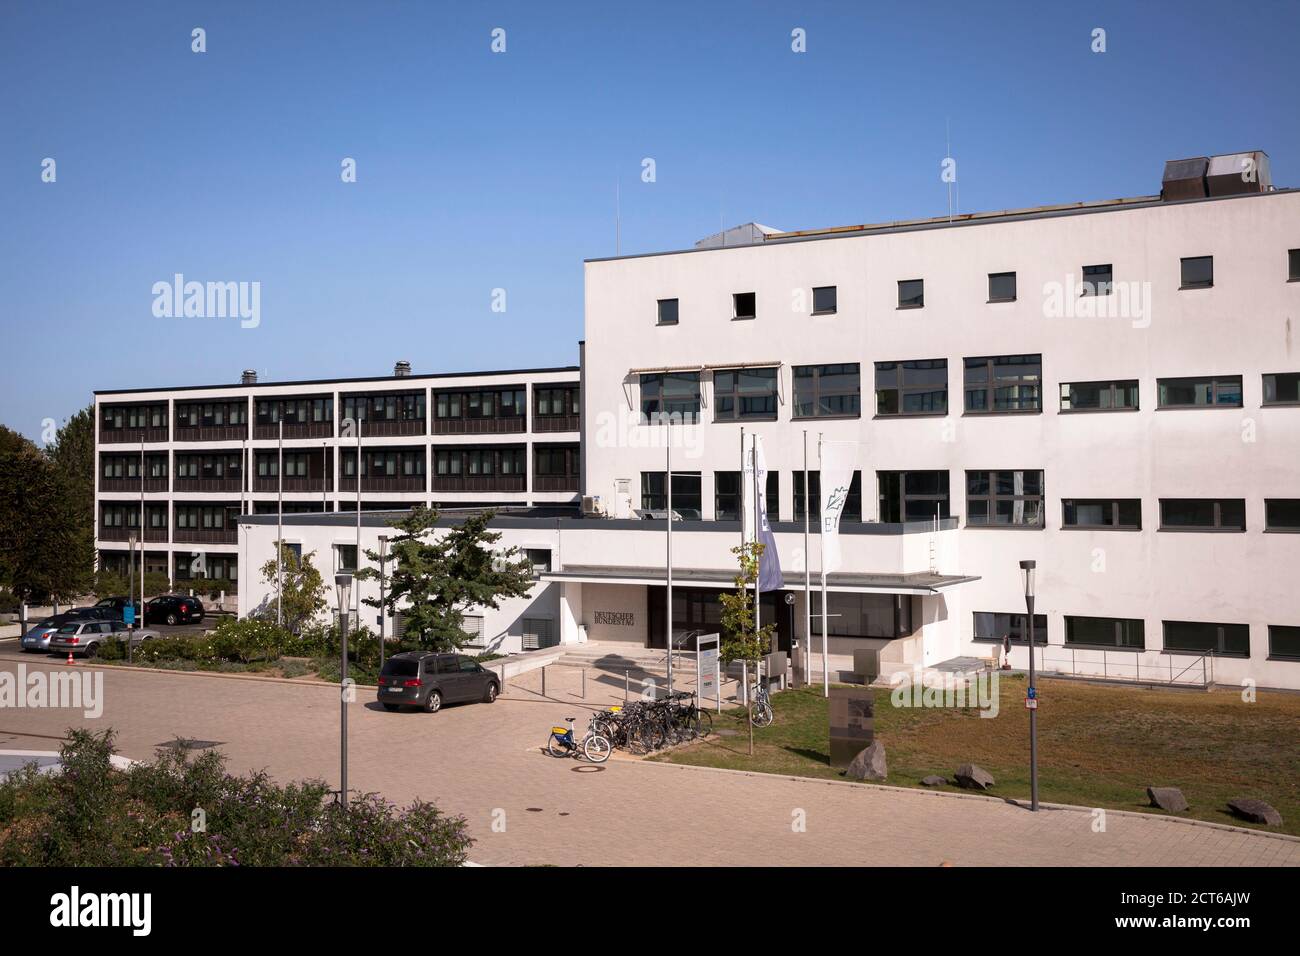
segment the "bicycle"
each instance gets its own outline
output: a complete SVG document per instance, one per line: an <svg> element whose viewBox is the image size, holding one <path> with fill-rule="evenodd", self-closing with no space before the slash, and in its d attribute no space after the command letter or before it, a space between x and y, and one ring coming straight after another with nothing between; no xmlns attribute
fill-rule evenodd
<svg viewBox="0 0 1300 956"><path fill-rule="evenodd" d="M593 763L603 763L609 759L612 747L608 739L594 730L598 720L594 717L580 745L575 738L574 725L575 717L566 718L567 727L552 726L546 747L548 753L554 757L577 757L580 753Z"/></svg>
<svg viewBox="0 0 1300 956"><path fill-rule="evenodd" d="M774 715L767 687L763 681L758 681L753 689L750 707L750 717L755 726L767 727L774 721Z"/></svg>

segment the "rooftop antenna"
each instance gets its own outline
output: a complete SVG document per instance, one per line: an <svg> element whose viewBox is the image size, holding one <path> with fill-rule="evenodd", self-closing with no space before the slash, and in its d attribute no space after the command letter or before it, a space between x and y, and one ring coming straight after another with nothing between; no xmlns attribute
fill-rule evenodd
<svg viewBox="0 0 1300 956"><path fill-rule="evenodd" d="M949 215L949 222L952 223L953 219L953 184L951 180L947 183ZM950 121L947 117L945 121L946 135L946 150L945 154L947 159L951 161Z"/></svg>
<svg viewBox="0 0 1300 956"><path fill-rule="evenodd" d="M616 177L616 256L621 254L621 181Z"/></svg>

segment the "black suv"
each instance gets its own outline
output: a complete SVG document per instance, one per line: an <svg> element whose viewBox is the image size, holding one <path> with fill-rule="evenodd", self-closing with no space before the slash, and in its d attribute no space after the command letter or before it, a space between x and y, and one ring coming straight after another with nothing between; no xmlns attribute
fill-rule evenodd
<svg viewBox="0 0 1300 956"><path fill-rule="evenodd" d="M114 596L102 599L94 605L94 609L102 609L110 613L105 616L112 620L124 621L124 609L130 605L134 606L136 619L139 620L140 603L138 599L134 601L124 596Z"/></svg>
<svg viewBox="0 0 1300 956"><path fill-rule="evenodd" d="M483 667L473 658L453 653L403 652L393 656L386 661L378 681L378 700L388 711L395 711L404 706L417 706L429 713L435 713L446 703L469 701L493 702L499 694L500 683L497 675Z"/></svg>
<svg viewBox="0 0 1300 956"><path fill-rule="evenodd" d="M181 595L163 595L149 601L145 607L145 623L165 623L170 625L202 621L204 616L204 606L198 598Z"/></svg>

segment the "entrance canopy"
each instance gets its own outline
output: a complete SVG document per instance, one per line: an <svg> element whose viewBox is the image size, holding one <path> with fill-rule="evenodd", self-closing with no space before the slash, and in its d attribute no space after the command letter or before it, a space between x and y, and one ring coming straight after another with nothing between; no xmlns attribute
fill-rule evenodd
<svg viewBox="0 0 1300 956"><path fill-rule="evenodd" d="M877 573L835 572L827 575L827 587L839 592L932 595L969 582L979 580L978 576L923 573L899 574ZM542 572L541 580L562 582L646 585L666 585L667 577L665 568L593 565L566 565L563 570ZM682 586L733 585L736 570L673 568L673 584ZM793 574L787 578L785 590L801 590L801 584ZM820 589L820 575L813 575L813 587Z"/></svg>

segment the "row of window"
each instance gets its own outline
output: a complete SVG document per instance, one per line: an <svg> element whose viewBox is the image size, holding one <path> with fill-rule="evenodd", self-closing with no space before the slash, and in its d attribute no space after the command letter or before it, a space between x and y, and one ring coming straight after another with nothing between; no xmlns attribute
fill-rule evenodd
<svg viewBox="0 0 1300 956"><path fill-rule="evenodd" d="M1214 284L1214 256L1195 256L1180 258L1180 290L1210 289ZM1104 296L1112 294L1114 287L1113 264L1082 265L1082 280L1079 286L1079 296ZM987 273L987 303L1013 302L1017 300L1017 273L1013 272ZM897 309L919 309L925 306L924 278L897 280ZM812 288L812 315L828 315L837 313L837 286L824 286ZM756 292L732 293L733 319L740 320L754 319L758 316ZM658 325L669 326L678 325L680 317L680 301L677 297L657 300L656 320ZM1300 249L1288 250L1288 281L1300 281Z"/></svg>
<svg viewBox="0 0 1300 956"><path fill-rule="evenodd" d="M1228 657L1250 657L1249 625L1244 624L1177 621L1162 621L1162 649L1170 652L1205 653ZM1065 615L1064 647L1093 650L1146 651L1145 621L1137 619ZM973 638L975 642L1003 644L1008 638L1013 645L1026 645L1025 627L1027 615L1022 613L974 612ZM1300 661L1300 626L1270 625L1268 629L1268 658ZM1042 646L1048 645L1046 615L1034 614L1034 644Z"/></svg>
<svg viewBox="0 0 1300 956"><path fill-rule="evenodd" d="M1042 354L1025 354L963 358L964 410L968 415L1043 411ZM875 363L876 417L946 415L948 411L948 359L926 359ZM861 376L859 363L793 366L793 419L860 417ZM779 368L765 367L714 370L714 422L778 419ZM697 422L701 412L701 374L698 370L641 374L641 413L645 422ZM1157 379L1158 409L1204 407L1243 407L1243 392L1241 375L1211 375ZM1060 383L1059 408L1062 412L1138 410L1139 380L1122 380ZM1300 372L1263 374L1263 405L1300 405Z"/></svg>

